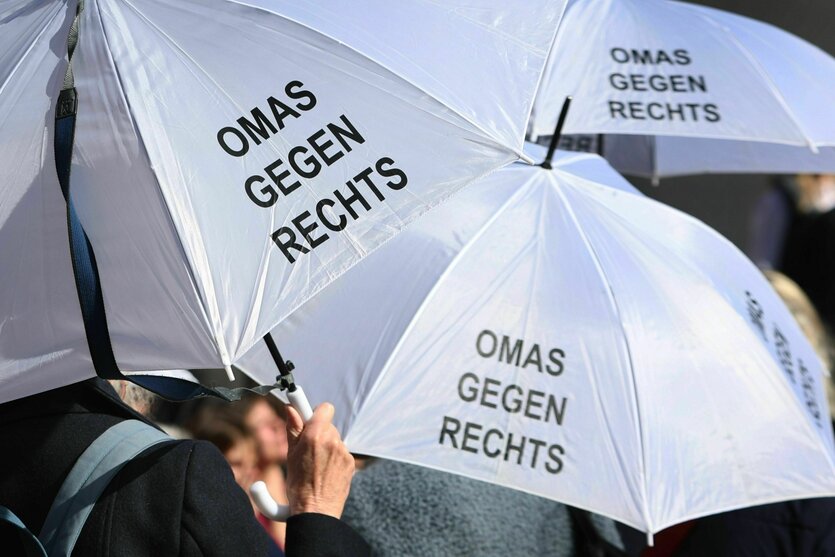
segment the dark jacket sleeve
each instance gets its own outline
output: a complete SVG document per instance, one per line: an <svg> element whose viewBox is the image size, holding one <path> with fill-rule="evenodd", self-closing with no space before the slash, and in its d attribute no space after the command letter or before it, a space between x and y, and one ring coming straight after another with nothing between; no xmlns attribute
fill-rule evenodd
<svg viewBox="0 0 835 557"><path fill-rule="evenodd" d="M287 523L287 531L285 552L287 557L359 557L371 555L370 548L363 538L345 523L335 518L325 515L313 513L305 513L290 517Z"/></svg>
<svg viewBox="0 0 835 557"><path fill-rule="evenodd" d="M181 555L207 555L227 556L232 555L265 556L270 542L268 536L255 517L253 508L244 492L235 482L231 470L221 454L213 445L205 442L194 442L186 471L181 522Z"/></svg>

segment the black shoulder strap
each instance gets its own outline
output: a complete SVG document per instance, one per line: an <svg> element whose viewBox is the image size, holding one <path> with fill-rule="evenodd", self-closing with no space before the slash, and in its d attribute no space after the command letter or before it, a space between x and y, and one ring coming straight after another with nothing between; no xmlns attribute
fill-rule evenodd
<svg viewBox="0 0 835 557"><path fill-rule="evenodd" d="M566 506L569 512L574 527L576 548L575 552L579 555L591 557L627 557L627 553L612 544L603 538L595 527L591 519L589 512L569 506Z"/></svg>
<svg viewBox="0 0 835 557"><path fill-rule="evenodd" d="M67 206L67 218L72 265L88 343L95 370L98 376L105 379L124 379L137 384L169 400L179 401L202 397L211 396L231 401L240 399L246 391L264 395L273 389L286 387L287 379L280 380L275 384L248 389L244 388L229 389L220 387L210 388L177 378L140 375L123 376L117 365L110 340L99 275L93 249L77 215L70 189L70 177L78 99L72 67L73 56L78 39L80 18L84 7L84 0L79 0L68 38L68 65L62 89L57 102L54 131L54 152L57 175Z"/></svg>

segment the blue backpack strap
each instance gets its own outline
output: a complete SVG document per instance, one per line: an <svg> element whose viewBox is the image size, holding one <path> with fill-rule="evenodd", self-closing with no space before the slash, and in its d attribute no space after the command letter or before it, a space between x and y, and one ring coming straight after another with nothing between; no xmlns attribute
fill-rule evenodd
<svg viewBox="0 0 835 557"><path fill-rule="evenodd" d="M16 531L20 540L20 544L19 549L23 549L23 554L27 557L48 557L46 552L38 539L11 510L3 506L0 506L0 524L4 525L11 528ZM4 548L11 551L14 548Z"/></svg>
<svg viewBox="0 0 835 557"><path fill-rule="evenodd" d="M80 456L64 481L50 509L39 537L49 557L69 557L88 517L98 499L112 479L126 463L150 447L172 440L168 435L139 420L125 420L111 427L95 440Z"/></svg>

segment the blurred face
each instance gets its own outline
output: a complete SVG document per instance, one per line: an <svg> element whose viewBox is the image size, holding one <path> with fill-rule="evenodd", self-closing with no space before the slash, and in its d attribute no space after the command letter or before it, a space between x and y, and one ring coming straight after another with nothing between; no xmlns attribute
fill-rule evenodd
<svg viewBox="0 0 835 557"><path fill-rule="evenodd" d="M246 424L254 436L257 442L259 457L262 464L270 464L275 463L282 464L286 462L288 449L286 431L284 422L265 401L257 401L246 417Z"/></svg>
<svg viewBox="0 0 835 557"><path fill-rule="evenodd" d="M250 439L241 439L225 452L224 456L232 469L236 483L244 490L247 491L255 479L257 468L257 459L255 445L254 441Z"/></svg>

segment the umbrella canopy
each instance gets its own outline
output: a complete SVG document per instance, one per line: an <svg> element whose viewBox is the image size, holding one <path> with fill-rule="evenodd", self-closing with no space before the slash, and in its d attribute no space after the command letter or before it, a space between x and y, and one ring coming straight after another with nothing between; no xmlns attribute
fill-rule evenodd
<svg viewBox="0 0 835 557"><path fill-rule="evenodd" d="M601 152L620 170L642 176L656 177L709 172L835 172L835 92L835 59L816 47L771 25L716 9L665 0L571 0L567 9L536 100L531 125L532 137L552 135L562 103L569 94L575 99L563 129L563 134L621 134L616 137L604 136Z"/></svg>
<svg viewBox="0 0 835 557"><path fill-rule="evenodd" d="M550 170L519 164L495 172L428 214L299 309L273 332L305 371L298 375L312 401L333 400L338 410L336 420L351 451L424 465L519 489L598 512L651 533L693 517L774 501L835 494L833 439L822 384L822 365L789 313L759 271L733 245L697 220L636 193L596 155L564 153ZM260 380L270 381L270 357L258 346L242 360L243 370Z"/></svg>
<svg viewBox="0 0 835 557"><path fill-rule="evenodd" d="M79 100L71 172L74 204L95 252L115 359L122 370L222 367L230 365L287 314L427 209L477 177L518 158L536 87L565 2L536 0L524 11L498 1L444 3L361 1L320 4L275 0L239 1L87 0L80 14L72 67ZM0 402L81 380L92 373L68 250L66 214L53 159L53 119L67 64L67 37L77 2L12 0L0 5L0 242L3 287L0 297Z"/></svg>

